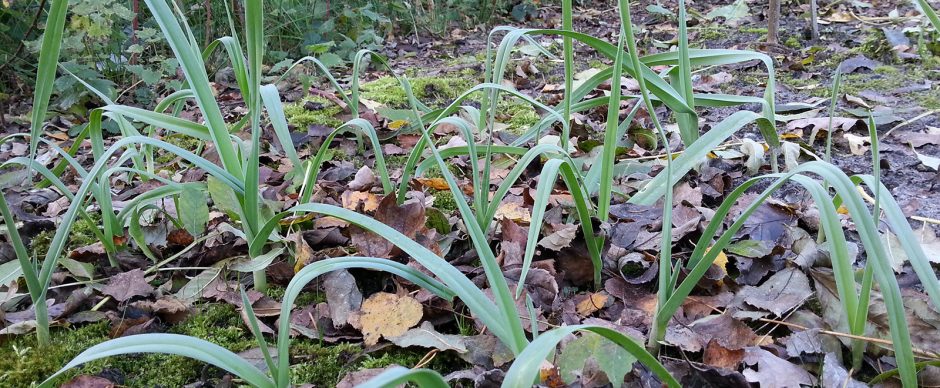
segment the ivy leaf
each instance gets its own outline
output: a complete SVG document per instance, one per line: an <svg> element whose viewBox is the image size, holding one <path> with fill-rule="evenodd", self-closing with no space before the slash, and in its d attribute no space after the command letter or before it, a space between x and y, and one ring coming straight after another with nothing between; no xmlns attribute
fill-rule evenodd
<svg viewBox="0 0 940 388"><path fill-rule="evenodd" d="M193 188L186 188L179 194L179 213L180 221L185 229L193 236L198 236L203 233L208 222L209 216L208 200L204 192Z"/></svg>
<svg viewBox="0 0 940 388"><path fill-rule="evenodd" d="M563 350L557 360L561 375L566 384L572 384L577 381L578 376L582 375L587 361L592 358L598 367L615 386L620 386L626 374L631 370L636 358L619 346L594 333L585 333L580 337L570 342Z"/></svg>

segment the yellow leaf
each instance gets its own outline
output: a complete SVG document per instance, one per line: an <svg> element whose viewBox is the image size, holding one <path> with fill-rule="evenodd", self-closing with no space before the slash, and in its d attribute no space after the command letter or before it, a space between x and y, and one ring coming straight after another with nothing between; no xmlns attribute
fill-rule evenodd
<svg viewBox="0 0 940 388"><path fill-rule="evenodd" d="M409 122L408 120L395 120L387 124L388 129L396 130L410 123Z"/></svg>
<svg viewBox="0 0 940 388"><path fill-rule="evenodd" d="M845 215L848 215L849 213L848 209L843 205L840 205L838 209L837 208L837 213Z"/></svg>
<svg viewBox="0 0 940 388"><path fill-rule="evenodd" d="M728 258L724 251L720 251L713 262L714 265L718 266L722 273L722 278L728 274L727 269ZM707 252L712 248L710 247L705 251ZM719 280L719 284L723 281Z"/></svg>
<svg viewBox="0 0 940 388"><path fill-rule="evenodd" d="M421 303L409 296L401 296L389 293L379 292L371 296L363 302L358 317L358 325L364 337L364 343L368 346L375 345L381 337L395 337L401 335L419 323L422 317L423 309Z"/></svg>
<svg viewBox="0 0 940 388"><path fill-rule="evenodd" d="M603 308L604 308L609 298L609 296L604 293L601 292L597 293L593 293L587 298L577 304L576 309L577 313L583 317L586 317Z"/></svg>
<svg viewBox="0 0 940 388"><path fill-rule="evenodd" d="M374 194L366 192L352 191L346 191L341 195L341 199L343 207L349 210L357 211L361 203L362 207L362 210L369 212L377 209L380 201L378 197Z"/></svg>
<svg viewBox="0 0 940 388"><path fill-rule="evenodd" d="M415 178L422 186L433 189L438 190L449 190L449 186L444 178Z"/></svg>
<svg viewBox="0 0 940 388"><path fill-rule="evenodd" d="M294 272L297 273L312 260L314 255L313 250L306 242L303 238L301 233L295 233L290 240L294 243L295 255L295 261Z"/></svg>
<svg viewBox="0 0 940 388"><path fill-rule="evenodd" d="M516 203L503 203L496 209L495 218L506 218L513 221L522 222L527 223L531 221L531 216L528 210Z"/></svg>

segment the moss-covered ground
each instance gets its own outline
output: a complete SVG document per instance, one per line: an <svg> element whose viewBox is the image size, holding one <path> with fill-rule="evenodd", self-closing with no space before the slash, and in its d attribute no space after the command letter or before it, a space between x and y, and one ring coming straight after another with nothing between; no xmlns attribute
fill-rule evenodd
<svg viewBox="0 0 940 388"><path fill-rule="evenodd" d="M34 336L27 335L12 337L0 346L0 387L26 387L44 380L85 349L109 339L109 322L99 322L78 327L54 329L52 345L47 348L37 348ZM292 381L296 384L312 384L318 387L332 387L349 372L366 368L379 368L395 364L411 367L417 364L427 353L421 349L404 349L392 347L365 354L361 345L345 343L328 344L313 340L297 338L292 341L290 352L292 359ZM63 374L56 382L61 384L80 374L103 375L128 387L179 387L201 380L217 381L225 372L198 361L178 356L158 354L135 354L108 358L92 362ZM195 307L198 311L183 322L169 327L167 332L191 336L212 342L237 353L257 347L234 306L222 304L207 304ZM465 363L453 354L438 354L427 367L446 373L466 367ZM304 293L297 302L313 303L323 299L322 294ZM278 294L276 287L271 294ZM273 339L269 337L269 343L273 345Z"/></svg>

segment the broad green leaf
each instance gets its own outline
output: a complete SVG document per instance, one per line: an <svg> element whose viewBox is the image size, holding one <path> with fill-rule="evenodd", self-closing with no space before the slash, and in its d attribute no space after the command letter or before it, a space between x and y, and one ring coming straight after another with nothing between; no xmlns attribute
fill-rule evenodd
<svg viewBox="0 0 940 388"><path fill-rule="evenodd" d="M204 191L194 189L190 187L186 187L181 192L179 196L179 217L182 224L189 234L193 236L200 236L204 231L209 219L209 215L208 200Z"/></svg>
<svg viewBox="0 0 940 388"><path fill-rule="evenodd" d="M584 369L585 364L589 359L593 359L599 368L603 371L614 386L620 386L626 374L632 369L632 365L637 359L623 348L599 335L586 331L582 336L568 343L555 361L565 382L569 384L575 383L577 375Z"/></svg>
<svg viewBox="0 0 940 388"><path fill-rule="evenodd" d="M709 12L704 16L708 19L715 19L721 17L725 19L725 21L730 22L743 18L749 14L749 9L745 1L746 0L736 0L734 3L717 8Z"/></svg>
<svg viewBox="0 0 940 388"><path fill-rule="evenodd" d="M207 179L207 186L209 194L216 208L228 214L230 217L239 214L240 205L235 193L232 188L225 184L215 177L209 176Z"/></svg>

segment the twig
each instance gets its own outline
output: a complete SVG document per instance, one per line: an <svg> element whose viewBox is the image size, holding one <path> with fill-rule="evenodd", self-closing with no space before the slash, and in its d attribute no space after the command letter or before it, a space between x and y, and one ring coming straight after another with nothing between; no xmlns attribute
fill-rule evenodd
<svg viewBox="0 0 940 388"><path fill-rule="evenodd" d="M833 331L828 330L818 329L819 333L840 337L850 338L888 346L893 348L893 343L888 340L877 338L868 337ZM758 318L759 321L771 323L786 326L803 330L810 330L811 328L797 324L765 318ZM931 351L916 348L912 348L914 353L926 358L939 359L940 355Z"/></svg>
<svg viewBox="0 0 940 388"><path fill-rule="evenodd" d="M935 224L940 225L940 220L936 219L918 216L911 216L911 219L927 223Z"/></svg>
<svg viewBox="0 0 940 388"><path fill-rule="evenodd" d="M422 368L432 361L436 356L436 355L439 351L439 349L433 349L430 351L424 356L422 358L413 368L414 369Z"/></svg>
<svg viewBox="0 0 940 388"><path fill-rule="evenodd" d="M934 109L921 114L903 122L895 126L885 133L884 138L890 136L893 131L899 128L903 127L923 118L932 114L936 113L940 113L940 109Z"/></svg>
<svg viewBox="0 0 940 388"><path fill-rule="evenodd" d="M818 329L820 333L834 336L860 340L894 347L891 341L882 339L855 335L822 329ZM757 318L758 321L764 322L770 324L781 325L802 330L811 330L812 328L793 323L765 318ZM920 354L923 357L935 359L940 358L940 354L925 350L913 348L914 353ZM723 314L723 310L702 301L694 297L689 297L690 300L708 307L714 311Z"/></svg>

